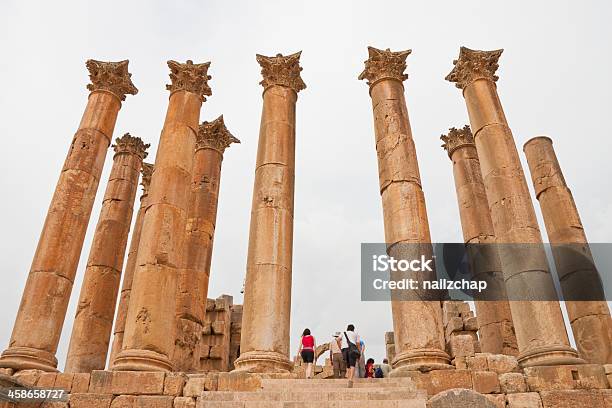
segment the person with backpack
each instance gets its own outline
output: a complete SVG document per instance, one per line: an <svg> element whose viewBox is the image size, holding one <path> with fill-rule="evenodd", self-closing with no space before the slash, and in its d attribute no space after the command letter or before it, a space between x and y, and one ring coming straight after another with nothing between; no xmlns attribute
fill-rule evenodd
<svg viewBox="0 0 612 408"><path fill-rule="evenodd" d="M379 367L379 368L381 371L381 377L376 377L379 378L385 378L389 377L389 374L391 370L391 367L387 358L385 358L384 357L383 362Z"/></svg>
<svg viewBox="0 0 612 408"><path fill-rule="evenodd" d="M341 339L341 346L347 368L346 373L346 378L352 380L355 373L355 367L361 355L361 348L359 335L355 332L355 328L353 324L349 324L345 332L343 332Z"/></svg>
<svg viewBox="0 0 612 408"><path fill-rule="evenodd" d="M303 332L298 351L298 355L301 355L303 361L306 365L306 369L305 374L306 378L311 379L314 373L313 366L315 354L316 346L315 338L311 335L311 331L307 328Z"/></svg>

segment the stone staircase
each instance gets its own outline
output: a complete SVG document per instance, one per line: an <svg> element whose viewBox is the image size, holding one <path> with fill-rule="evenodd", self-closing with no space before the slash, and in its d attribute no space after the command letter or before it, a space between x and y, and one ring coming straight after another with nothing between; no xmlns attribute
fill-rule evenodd
<svg viewBox="0 0 612 408"><path fill-rule="evenodd" d="M233 391L204 391L198 402L198 408L313 408L317 407L342 408L426 408L427 392L417 390L415 383L409 378L400 378L396 379L356 379L350 382L344 379L314 379L310 380L282 379L263 379L260 390L247 392Z"/></svg>

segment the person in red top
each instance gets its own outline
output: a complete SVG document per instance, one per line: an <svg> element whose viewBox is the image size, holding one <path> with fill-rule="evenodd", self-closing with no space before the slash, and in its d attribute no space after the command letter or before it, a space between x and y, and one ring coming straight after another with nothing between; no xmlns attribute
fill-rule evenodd
<svg viewBox="0 0 612 408"><path fill-rule="evenodd" d="M375 362L373 358L369 358L365 366L365 377L368 378L372 378L376 377L374 375L375 371L374 364Z"/></svg>
<svg viewBox="0 0 612 408"><path fill-rule="evenodd" d="M312 378L313 374L313 366L315 354L316 346L315 338L311 334L311 332L307 327L303 332L300 342L298 353L302 358L306 366L306 378Z"/></svg>

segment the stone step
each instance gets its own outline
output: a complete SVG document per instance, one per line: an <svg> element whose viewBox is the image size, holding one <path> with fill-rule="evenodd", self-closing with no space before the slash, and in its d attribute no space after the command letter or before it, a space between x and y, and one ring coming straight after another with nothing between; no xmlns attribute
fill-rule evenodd
<svg viewBox="0 0 612 408"><path fill-rule="evenodd" d="M418 397L408 400L364 400L354 401L350 400L344 401L246 401L206 401L198 398L197 408L426 408L426 398L422 397Z"/></svg>
<svg viewBox="0 0 612 408"><path fill-rule="evenodd" d="M351 381L344 379L319 379L303 380L288 379L263 379L261 384L263 389L274 389L278 390L304 388L309 389L315 388L320 389L347 388L370 388L405 387L416 390L416 384L409 378L399 378L395 379L356 379Z"/></svg>
<svg viewBox="0 0 612 408"><path fill-rule="evenodd" d="M294 401L298 402L309 401L350 401L369 400L373 401L382 400L399 400L410 399L420 397L426 397L426 393L423 391L416 392L402 388L383 388L379 389L361 388L355 389L347 389L329 390L309 391L305 390L299 391L295 390L275 391L237 392L228 391L224 392L223 391L202 392L201 399L207 401Z"/></svg>

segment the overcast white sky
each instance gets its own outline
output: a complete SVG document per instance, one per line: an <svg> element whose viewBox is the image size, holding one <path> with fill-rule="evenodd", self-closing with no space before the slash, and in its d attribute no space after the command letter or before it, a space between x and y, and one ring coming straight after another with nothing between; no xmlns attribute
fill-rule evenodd
<svg viewBox="0 0 612 408"><path fill-rule="evenodd" d="M0 288L0 348L6 348L39 234L65 155L86 103L88 78L85 59L114 60L129 59L133 80L140 92L127 98L119 115L114 137L129 132L152 144L149 161L153 161L167 105L168 59L211 62L213 96L204 104L200 120L211 120L223 113L228 129L243 142L225 152L210 287L211 298L226 292L241 304L240 290L245 270L252 187L261 105L260 69L254 55L302 52L303 79L309 87L298 95L297 124L292 324L292 354L303 327L310 327L320 342L352 322L368 343L370 353L378 362L384 355L384 332L392 329L390 305L385 302L359 302L360 243L384 241L371 107L366 84L356 79L367 56L366 46L414 51L408 58L406 94L434 242L462 241L450 161L440 147L439 135L451 127L468 123L462 92L444 80L461 45L479 49L506 49L500 60L498 91L522 157L522 144L534 135L550 135L592 243L612 241L611 147L609 118L612 111L612 46L612 7L609 2L527 1L406 2L402 1L175 1L88 1L56 2L9 0L0 5L0 73L4 83L0 96L1 128L4 154L0 163L0 224L3 233L0 239L3 279ZM85 263L112 159L110 149L85 243L58 354L63 367Z"/></svg>

